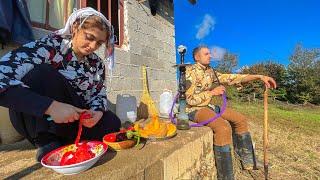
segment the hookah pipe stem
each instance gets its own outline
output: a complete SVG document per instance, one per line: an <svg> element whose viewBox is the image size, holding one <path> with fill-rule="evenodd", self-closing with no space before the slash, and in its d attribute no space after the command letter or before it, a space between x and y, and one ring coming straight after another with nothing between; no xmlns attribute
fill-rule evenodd
<svg viewBox="0 0 320 180"><path fill-rule="evenodd" d="M218 83L220 87L221 83L217 75L216 70L212 68L215 75Z"/></svg>

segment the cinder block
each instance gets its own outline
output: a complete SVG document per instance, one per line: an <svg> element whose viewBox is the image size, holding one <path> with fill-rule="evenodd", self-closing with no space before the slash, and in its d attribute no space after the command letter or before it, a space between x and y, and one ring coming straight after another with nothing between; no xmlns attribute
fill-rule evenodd
<svg viewBox="0 0 320 180"><path fill-rule="evenodd" d="M128 64L130 61L130 57L128 52L117 48L115 50L115 62Z"/></svg>
<svg viewBox="0 0 320 180"><path fill-rule="evenodd" d="M130 64L137 65L141 66L147 64L146 60L144 56L138 54L130 53Z"/></svg>
<svg viewBox="0 0 320 180"><path fill-rule="evenodd" d="M142 55L148 57L149 57L157 59L158 57L158 52L155 50L149 47L145 46L143 46L142 51Z"/></svg>
<svg viewBox="0 0 320 180"><path fill-rule="evenodd" d="M163 180L164 178L164 174L165 174L164 170L164 166L162 161L161 160L156 162L150 166L146 168L144 172L145 176L144 178L146 179L159 180Z"/></svg>

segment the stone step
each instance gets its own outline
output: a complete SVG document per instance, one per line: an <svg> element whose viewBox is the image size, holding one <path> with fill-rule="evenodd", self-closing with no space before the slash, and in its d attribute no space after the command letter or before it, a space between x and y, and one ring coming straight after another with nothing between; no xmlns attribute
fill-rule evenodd
<svg viewBox="0 0 320 180"><path fill-rule="evenodd" d="M26 147L26 142L18 145L4 145L0 146L0 154L1 158L0 163L1 167L0 172L0 177L36 179L105 179L126 180L130 179L134 180L147 179L153 180L190 179L212 179L216 176L213 158L212 145L212 131L208 127L194 128L187 131L178 131L176 136L168 140L152 142L148 140L144 147L142 145L126 150L115 152L109 151L99 160L95 166L88 170L79 174L70 176L65 176L57 173L50 169L43 167L34 160L36 149L30 149L30 145ZM22 148L28 148L25 150Z"/></svg>

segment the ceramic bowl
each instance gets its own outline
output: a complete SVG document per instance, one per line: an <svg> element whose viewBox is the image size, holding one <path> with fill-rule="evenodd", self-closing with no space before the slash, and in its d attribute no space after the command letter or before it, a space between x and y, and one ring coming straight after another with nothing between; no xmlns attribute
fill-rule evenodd
<svg viewBox="0 0 320 180"><path fill-rule="evenodd" d="M60 167L60 162L62 157L64 153L69 151L75 149L76 146L73 144L64 146L54 150L44 156L41 161L41 164L45 167L52 169L57 172L63 174L68 175L77 174L88 169L94 165L106 151L107 151L108 147L107 145L101 142L97 141L88 141L90 142L86 142L90 148L90 151L96 155L92 158L82 162L69 165L61 166ZM84 142L79 143L80 144Z"/></svg>
<svg viewBox="0 0 320 180"><path fill-rule="evenodd" d="M104 138L110 134L108 134L103 137L103 142L109 146L110 148L111 149L115 151L119 151L125 149L131 148L136 145L136 140L132 139L124 140L125 141L114 142L110 142L106 141L106 138ZM121 132L118 132L114 134L118 134Z"/></svg>

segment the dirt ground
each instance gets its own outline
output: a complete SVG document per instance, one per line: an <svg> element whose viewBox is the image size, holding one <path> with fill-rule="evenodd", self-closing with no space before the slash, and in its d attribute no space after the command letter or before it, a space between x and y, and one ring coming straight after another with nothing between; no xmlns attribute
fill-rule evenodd
<svg viewBox="0 0 320 180"><path fill-rule="evenodd" d="M282 180L286 179L291 180L309 179L316 180L320 180L320 121L312 121L308 122L306 121L296 122L289 118L280 118L271 113L269 120L269 139L270 147L268 152L269 166L269 178ZM251 114L246 113L250 118L250 131L252 132L257 156L259 160L263 161L263 113ZM253 173L242 172L237 169L236 170L238 174L237 179L263 179L263 171L256 171ZM320 113L320 107L316 110Z"/></svg>

